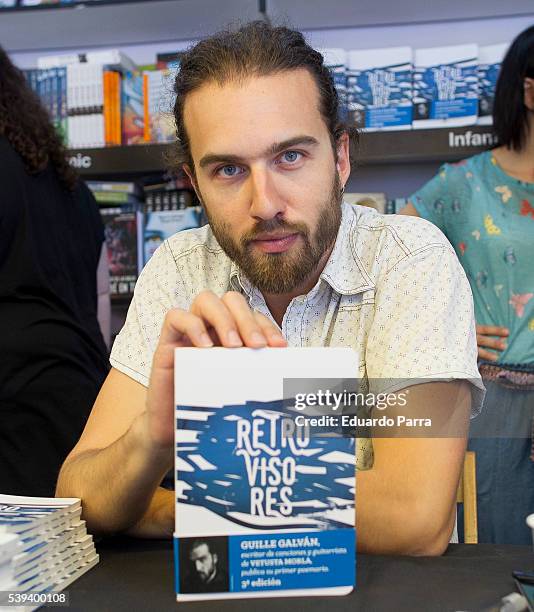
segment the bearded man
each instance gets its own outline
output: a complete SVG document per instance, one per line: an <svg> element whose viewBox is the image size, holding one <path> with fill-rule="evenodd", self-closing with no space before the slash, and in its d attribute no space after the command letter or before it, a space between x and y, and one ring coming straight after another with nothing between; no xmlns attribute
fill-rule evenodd
<svg viewBox="0 0 534 612"><path fill-rule="evenodd" d="M145 537L173 536L175 495L159 485L173 463L173 356L175 347L271 347L337 346L355 348L359 357L354 376L377 386L381 380L424 381L410 389L411 408L428 404L445 412L453 405L465 415L465 431L471 410L477 412L483 392L476 365L477 348L470 287L452 248L438 229L421 219L389 215L343 203L343 191L350 174L350 153L355 134L338 119L338 97L322 55L310 47L299 32L255 21L236 30L215 35L196 44L184 55L176 80L177 157L192 182L209 220L209 226L176 234L158 249L140 276L124 327L116 339L110 360L113 367L96 402L83 435L61 470L57 494L81 497L89 529L105 533L123 531ZM455 524L456 491L466 446L465 432L453 438L378 438L358 443L356 521L359 550L379 553L437 555L445 551Z"/></svg>

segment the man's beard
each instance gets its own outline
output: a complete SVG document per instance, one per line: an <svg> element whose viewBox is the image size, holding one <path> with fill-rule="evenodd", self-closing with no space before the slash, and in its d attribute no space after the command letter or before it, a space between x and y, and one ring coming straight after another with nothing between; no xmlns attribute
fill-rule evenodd
<svg viewBox="0 0 534 612"><path fill-rule="evenodd" d="M231 236L229 230L231 224L225 221L219 222L214 220L205 206L206 213L213 233L219 244L230 259L235 262L254 286L264 293L277 294L289 293L302 285L316 270L322 257L335 242L341 221L341 205L342 195L339 177L336 171L332 184L329 199L323 204L314 234L310 236L310 228L304 223L289 223L275 218L258 222L255 228L240 238L238 244ZM298 247L294 246L286 252L278 253L266 253L258 252L251 243L258 235L280 231L299 234L303 244Z"/></svg>

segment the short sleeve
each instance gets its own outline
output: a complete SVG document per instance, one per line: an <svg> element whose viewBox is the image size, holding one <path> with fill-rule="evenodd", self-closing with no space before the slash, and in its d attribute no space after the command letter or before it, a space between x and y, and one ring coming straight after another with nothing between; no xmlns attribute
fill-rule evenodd
<svg viewBox="0 0 534 612"><path fill-rule="evenodd" d="M180 274L167 242L164 242L155 252L141 273L135 287L134 295L128 311L125 323L115 340L111 353L110 362L112 366L143 385L148 387L154 352L158 342L165 314L173 307L185 307L183 284Z"/></svg>
<svg viewBox="0 0 534 612"><path fill-rule="evenodd" d="M429 379L446 381L456 379L469 380L472 384L472 415L478 414L484 397L484 388L477 367L477 346L472 294L467 278L451 246L431 244L409 254L386 273L377 286L374 319L370 329L366 353L366 362L370 389L375 393L393 392L400 389Z"/></svg>
<svg viewBox="0 0 534 612"><path fill-rule="evenodd" d="M440 168L438 173L420 189L410 196L409 200L416 209L419 216L429 221L438 227L443 233L447 234L446 227L446 212L450 207L449 205L454 196L455 184L456 177L453 166L446 164Z"/></svg>

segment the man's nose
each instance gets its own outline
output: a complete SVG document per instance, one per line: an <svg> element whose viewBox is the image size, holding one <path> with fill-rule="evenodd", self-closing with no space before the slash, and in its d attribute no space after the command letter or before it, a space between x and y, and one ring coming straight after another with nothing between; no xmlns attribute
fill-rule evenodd
<svg viewBox="0 0 534 612"><path fill-rule="evenodd" d="M286 209L286 203L276 187L275 180L268 168L263 167L259 168L252 168L250 174L250 215L259 220L269 220L282 215Z"/></svg>

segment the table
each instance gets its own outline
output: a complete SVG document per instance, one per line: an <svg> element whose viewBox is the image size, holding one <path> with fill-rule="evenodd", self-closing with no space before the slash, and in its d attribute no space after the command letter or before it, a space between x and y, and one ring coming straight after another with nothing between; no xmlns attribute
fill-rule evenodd
<svg viewBox="0 0 534 612"><path fill-rule="evenodd" d="M505 595L516 589L511 574L512 569L532 569L534 565L534 554L528 546L464 545L450 545L444 556L435 558L358 555L357 568L358 589L346 597L291 598L240 600L177 604L174 598L172 541L152 541L127 538L111 538L96 545L101 559L97 566L69 587L70 601L69 612L122 612L177 610L178 604L180 612L246 612L318 612L335 611L390 612L415 611L430 612L477 611L496 603Z"/></svg>

